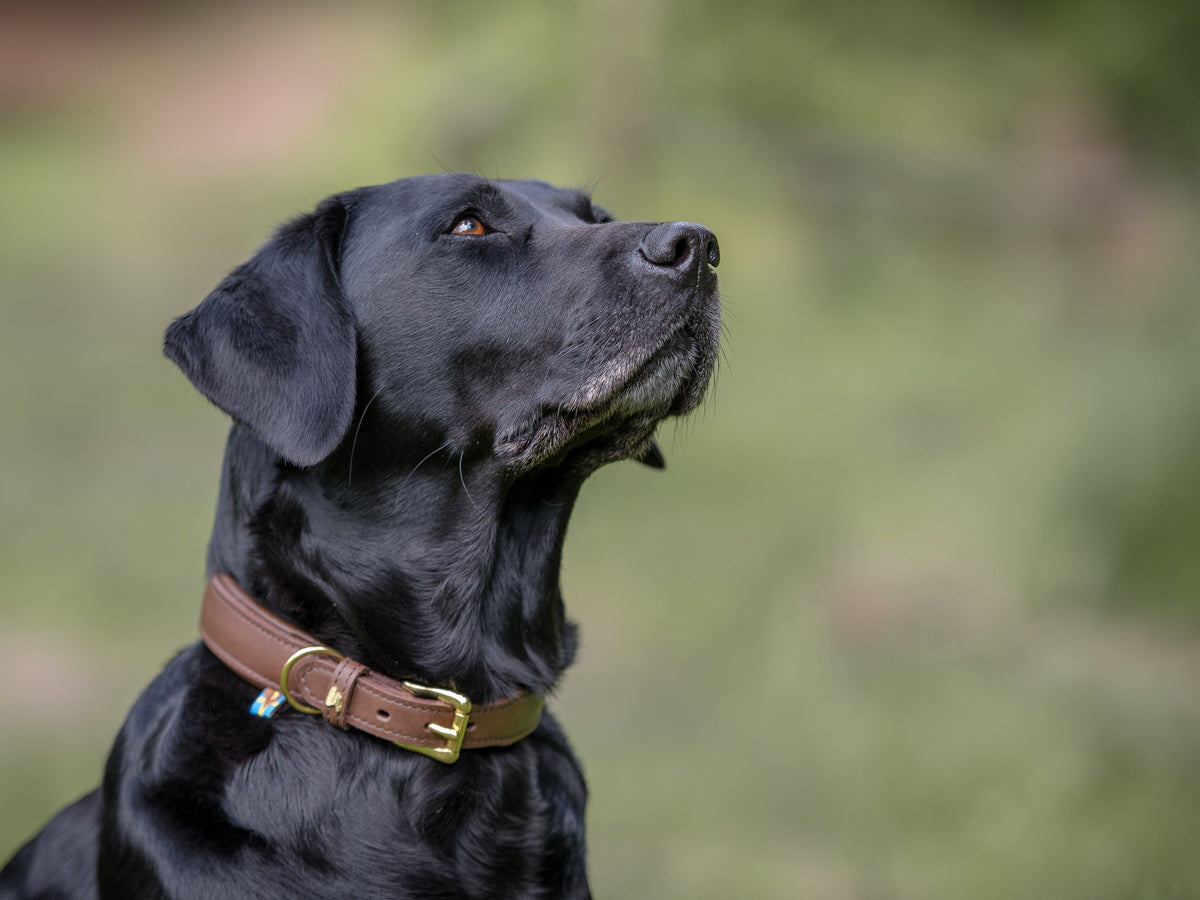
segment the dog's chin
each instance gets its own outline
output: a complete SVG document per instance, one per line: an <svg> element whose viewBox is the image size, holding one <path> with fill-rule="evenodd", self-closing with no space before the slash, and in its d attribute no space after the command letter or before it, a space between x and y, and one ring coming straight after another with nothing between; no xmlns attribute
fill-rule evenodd
<svg viewBox="0 0 1200 900"><path fill-rule="evenodd" d="M698 336L691 327L683 327L651 352L615 361L563 402L545 406L524 430L500 442L499 452L511 461L514 469L522 471L568 463L573 467L589 469L632 456L637 458L649 452L655 428L665 417L688 414L701 403L714 370L717 348L715 334Z"/></svg>

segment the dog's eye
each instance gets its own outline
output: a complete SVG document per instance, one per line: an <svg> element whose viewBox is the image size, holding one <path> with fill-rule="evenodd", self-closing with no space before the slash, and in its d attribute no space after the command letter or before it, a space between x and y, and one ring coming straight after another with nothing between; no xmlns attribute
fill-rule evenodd
<svg viewBox="0 0 1200 900"><path fill-rule="evenodd" d="M489 231L482 221L477 217L468 215L469 216L462 216L454 225L450 231L450 234L476 236L481 236L486 235Z"/></svg>

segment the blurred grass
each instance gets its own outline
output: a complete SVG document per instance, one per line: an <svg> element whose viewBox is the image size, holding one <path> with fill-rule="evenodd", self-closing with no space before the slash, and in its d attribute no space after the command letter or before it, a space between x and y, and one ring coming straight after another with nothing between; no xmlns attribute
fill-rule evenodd
<svg viewBox="0 0 1200 900"><path fill-rule="evenodd" d="M722 241L728 358L713 398L693 420L663 429L667 473L617 465L586 487L569 537L564 586L585 643L557 703L589 775L593 884L600 897L1176 898L1200 896L1200 608L1196 260L1199 225L1193 184L1162 151L1189 138L1140 131L1104 72L1094 30L1076 40L1070 3L1044 28L1030 10L1006 20L988 5L771 4L620 3L266 6L235 14L218 3L165 16L132 9L103 21L0 19L61 73L9 77L0 112L0 504L0 630L22 673L0 741L0 856L63 804L94 784L125 707L173 650L192 639L225 423L157 353L161 329L248 255L274 224L334 190L443 167L595 187L597 200L622 218L692 218L712 226Z"/></svg>

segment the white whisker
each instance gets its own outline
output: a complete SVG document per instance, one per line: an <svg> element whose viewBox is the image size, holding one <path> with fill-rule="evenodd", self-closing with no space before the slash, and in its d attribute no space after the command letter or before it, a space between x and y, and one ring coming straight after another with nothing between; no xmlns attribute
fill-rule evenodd
<svg viewBox="0 0 1200 900"><path fill-rule="evenodd" d="M348 486L352 486L352 472L354 455L356 448L359 434L368 409L373 402L379 395L382 390L382 386L368 401L364 406L356 427L349 458L348 467Z"/></svg>

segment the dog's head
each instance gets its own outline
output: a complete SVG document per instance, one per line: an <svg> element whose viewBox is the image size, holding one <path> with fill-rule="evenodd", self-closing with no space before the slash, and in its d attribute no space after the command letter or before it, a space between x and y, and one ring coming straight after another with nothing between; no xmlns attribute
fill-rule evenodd
<svg viewBox="0 0 1200 900"><path fill-rule="evenodd" d="M690 411L700 401L714 368L719 336L719 307L715 273L720 254L714 234L697 224L616 223L584 194L531 181L501 182L468 175L437 175L406 179L328 198L312 213L283 226L248 262L233 271L198 307L175 321L166 332L165 352L204 394L295 466L314 466L342 448L358 459L409 466L438 450L467 459L492 458L514 473L571 460L586 468L627 456L662 465L652 434L661 418Z"/></svg>

